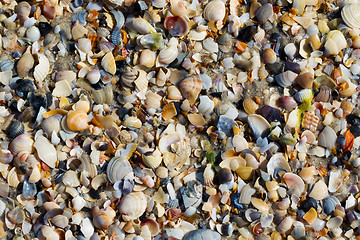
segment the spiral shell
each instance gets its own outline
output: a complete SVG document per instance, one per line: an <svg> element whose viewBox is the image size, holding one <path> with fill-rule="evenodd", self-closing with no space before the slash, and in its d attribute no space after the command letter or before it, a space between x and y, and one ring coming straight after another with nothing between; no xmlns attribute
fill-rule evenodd
<svg viewBox="0 0 360 240"><path fill-rule="evenodd" d="M48 59L45 55L41 54L39 54L39 63L34 69L34 77L37 82L41 82L45 79L49 72L50 68L50 64Z"/></svg>
<svg viewBox="0 0 360 240"><path fill-rule="evenodd" d="M111 183L114 183L120 180L121 180L127 175L132 172L133 172L133 170L128 160L127 160L123 157L115 157L111 159L107 167L106 173L108 178Z"/></svg>
<svg viewBox="0 0 360 240"><path fill-rule="evenodd" d="M157 58L159 63L162 64L167 65L171 63L177 58L178 54L178 47L177 49L178 44L178 40L175 38L171 38L169 42L165 48L160 51Z"/></svg>
<svg viewBox="0 0 360 240"><path fill-rule="evenodd" d="M133 83L136 79L138 74L138 71L135 69L130 68L132 67L127 66L125 69L125 70L121 76L121 79L123 84L128 87L133 87Z"/></svg>
<svg viewBox="0 0 360 240"><path fill-rule="evenodd" d="M347 25L352 28L360 28L360 4L350 4L344 6L341 12L341 15L343 20L346 24Z"/></svg>
<svg viewBox="0 0 360 240"><path fill-rule="evenodd" d="M210 185L212 183L215 176L214 169L213 171L212 166L211 164L207 164L207 165L203 173L204 184L206 185Z"/></svg>
<svg viewBox="0 0 360 240"><path fill-rule="evenodd" d="M187 98L192 105L196 100L202 88L203 82L200 76L198 75L192 75L182 80L179 85L179 88L184 98Z"/></svg>
<svg viewBox="0 0 360 240"><path fill-rule="evenodd" d="M142 192L132 192L122 198L120 203L119 205L119 209L120 213L125 215L130 218L133 219L139 218L145 211L146 210L147 202L145 194Z"/></svg>
<svg viewBox="0 0 360 240"><path fill-rule="evenodd" d="M226 11L224 2L220 0L212 0L214 1L210 1L205 7L203 14L204 18L209 21L214 21L223 20L225 16Z"/></svg>
<svg viewBox="0 0 360 240"><path fill-rule="evenodd" d="M24 78L22 77L27 77L34 64L34 58L30 52L30 47L29 47L20 59L17 64L17 72L19 77Z"/></svg>
<svg viewBox="0 0 360 240"><path fill-rule="evenodd" d="M30 134L26 133L23 133L12 140L10 144L9 149L14 155L18 153L23 151L31 153L32 151L33 144L34 142Z"/></svg>
<svg viewBox="0 0 360 240"><path fill-rule="evenodd" d="M104 69L104 70L113 75L116 73L116 65L114 57L112 53L113 52L109 52L102 58L101 65Z"/></svg>
<svg viewBox="0 0 360 240"><path fill-rule="evenodd" d="M96 205L92 210L93 218L93 223L95 227L96 228L106 230L112 222L114 218L116 215L115 211L110 207L109 207L105 210L101 211Z"/></svg>

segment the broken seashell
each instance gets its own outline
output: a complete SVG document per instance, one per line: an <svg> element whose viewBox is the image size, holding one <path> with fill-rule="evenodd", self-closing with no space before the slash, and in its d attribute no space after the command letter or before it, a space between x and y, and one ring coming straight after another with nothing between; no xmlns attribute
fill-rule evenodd
<svg viewBox="0 0 360 240"><path fill-rule="evenodd" d="M341 15L343 20L346 24L347 25L352 28L360 28L360 4L350 4L344 6L341 12Z"/></svg>
<svg viewBox="0 0 360 240"><path fill-rule="evenodd" d="M113 221L113 220L116 215L116 213L110 206L106 208L107 209L102 211L96 206L92 209L93 221L94 227L100 229L106 230L110 226Z"/></svg>
<svg viewBox="0 0 360 240"><path fill-rule="evenodd" d="M297 175L293 173L289 172L283 175L283 178L286 184L289 189L293 187L296 187L299 194L303 192L305 189L305 185L302 179Z"/></svg>
<svg viewBox="0 0 360 240"><path fill-rule="evenodd" d="M267 120L263 117L261 115L255 114L251 114L249 115L248 116L248 122L256 139L260 137L265 131L271 127Z"/></svg>
<svg viewBox="0 0 360 240"><path fill-rule="evenodd" d="M330 126L326 126L323 130L319 135L318 140L319 145L329 149L331 149L336 146L335 145L337 136L335 132Z"/></svg>
<svg viewBox="0 0 360 240"><path fill-rule="evenodd" d="M55 148L48 139L43 136L38 136L34 143L34 147L36 148L37 152L38 155L41 160L51 168L55 168L57 160L57 152Z"/></svg>
<svg viewBox="0 0 360 240"><path fill-rule="evenodd" d="M38 83L42 83L42 82L46 77L48 75L50 68L50 64L48 59L45 55L41 54L38 54L39 60L39 64L34 68L34 72L33 74L35 79Z"/></svg>
<svg viewBox="0 0 360 240"><path fill-rule="evenodd" d="M200 76L198 75L192 75L188 77L187 77L180 82L179 87L180 90L184 98L188 99L191 104L193 104L196 100L202 88L203 82Z"/></svg>
<svg viewBox="0 0 360 240"><path fill-rule="evenodd" d="M171 63L177 58L178 54L178 40L175 38L171 38L168 43L166 47L159 52L157 59L157 61L161 64L167 65Z"/></svg>
<svg viewBox="0 0 360 240"><path fill-rule="evenodd" d="M112 53L113 52L109 52L102 58L101 65L104 69L104 70L113 75L116 73L116 66L114 57Z"/></svg>
<svg viewBox="0 0 360 240"><path fill-rule="evenodd" d="M205 121L204 117L200 114L196 114L196 113L194 114L188 114L187 116L190 123L195 126L201 126L205 125Z"/></svg>
<svg viewBox="0 0 360 240"><path fill-rule="evenodd" d="M203 173L204 184L207 185L213 184L212 183L215 176L214 169L213 171L212 166L211 164L207 164L207 165Z"/></svg>
<svg viewBox="0 0 360 240"><path fill-rule="evenodd" d="M275 153L270 159L267 165L267 171L270 176L274 177L274 172L275 174L276 169L283 169L288 172L292 171L291 170L289 164L283 155L284 154L279 153Z"/></svg>
<svg viewBox="0 0 360 240"><path fill-rule="evenodd" d="M315 183L312 190L309 195L309 197L311 197L315 199L316 200L321 200L325 199L328 195L328 188L324 181L323 180L319 180L319 181Z"/></svg>
<svg viewBox="0 0 360 240"><path fill-rule="evenodd" d="M160 108L161 104L162 97L156 93L150 92L149 92L145 95L146 97L145 101L146 105L150 108L154 108L156 109Z"/></svg>
<svg viewBox="0 0 360 240"><path fill-rule="evenodd" d="M160 165L162 162L162 158L161 154L157 149L155 152L150 155L143 155L143 161L145 165L151 168L155 169L160 166Z"/></svg>
<svg viewBox="0 0 360 240"><path fill-rule="evenodd" d="M253 114L258 110L259 106L255 101L250 98L245 98L243 102L243 106L246 113L251 114Z"/></svg>
<svg viewBox="0 0 360 240"><path fill-rule="evenodd" d="M145 50L142 51L140 55L140 65L150 68L154 66L155 64L156 57L156 53L150 50L145 49Z"/></svg>

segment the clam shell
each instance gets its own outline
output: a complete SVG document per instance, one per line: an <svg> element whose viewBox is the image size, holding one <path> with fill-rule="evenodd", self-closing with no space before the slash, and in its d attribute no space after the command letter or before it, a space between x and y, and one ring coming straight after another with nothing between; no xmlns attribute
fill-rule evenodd
<svg viewBox="0 0 360 240"><path fill-rule="evenodd" d="M128 117L128 119L127 117L123 123L123 126L127 127L136 128L141 128L142 124L141 120L136 117Z"/></svg>
<svg viewBox="0 0 360 240"><path fill-rule="evenodd" d="M111 85L107 85L107 86L99 90L95 90L93 89L91 93L92 93L92 96L96 104L104 104L102 103L111 104L112 102L114 97L113 94L112 87Z"/></svg>
<svg viewBox="0 0 360 240"><path fill-rule="evenodd" d="M63 81L61 80L65 80L69 83L70 83L74 80L76 79L76 73L73 71L67 70L65 71L60 71L56 73L56 77L55 78L56 82Z"/></svg>
<svg viewBox="0 0 360 240"><path fill-rule="evenodd" d="M164 26L168 31L171 36L177 37L186 35L189 31L189 27L187 22L184 17L178 16L169 16L165 18L164 22Z"/></svg>
<svg viewBox="0 0 360 240"><path fill-rule="evenodd" d="M167 65L171 63L177 58L178 54L178 40L175 38L171 38L167 46L159 52L157 59L157 60L159 64L156 65L158 65L162 64Z"/></svg>
<svg viewBox="0 0 360 240"><path fill-rule="evenodd" d="M312 190L309 195L309 197L311 197L315 199L316 200L321 200L325 199L328 195L328 188L324 181L323 180L319 180L319 181L315 183Z"/></svg>
<svg viewBox="0 0 360 240"><path fill-rule="evenodd" d="M335 55L337 54L343 49L347 47L347 42L342 32L338 30L332 30L326 35L326 39L327 39L324 46L326 50L327 54L331 55Z"/></svg>
<svg viewBox="0 0 360 240"><path fill-rule="evenodd" d="M116 73L116 66L114 57L112 53L113 52L109 52L102 58L101 65L104 69L104 70L113 75Z"/></svg>
<svg viewBox="0 0 360 240"><path fill-rule="evenodd" d="M64 228L68 226L69 222L69 220L66 216L62 215L56 215L58 216L54 216L51 220L52 223L56 226L60 228Z"/></svg>
<svg viewBox="0 0 360 240"><path fill-rule="evenodd" d="M161 154L156 155L152 154L153 155L143 155L143 161L145 165L151 168L155 169L160 166L161 162L162 164L162 159Z"/></svg>
<svg viewBox="0 0 360 240"><path fill-rule="evenodd" d="M205 7L203 13L204 18L209 21L214 21L223 20L225 16L226 10L224 2L219 0L212 0L214 1L210 1Z"/></svg>
<svg viewBox="0 0 360 240"><path fill-rule="evenodd" d="M16 167L13 167L8 173L7 177L7 181L10 186L16 188L19 184L20 182L17 175L16 171Z"/></svg>
<svg viewBox="0 0 360 240"><path fill-rule="evenodd" d="M130 218L133 219L139 218L145 212L147 204L147 200L145 194L142 192L132 192L122 198L120 203L119 204L119 211L120 213L125 215Z"/></svg>
<svg viewBox="0 0 360 240"><path fill-rule="evenodd" d="M205 121L204 117L200 114L194 113L196 114L188 114L187 116L190 123L195 126L201 126L205 125Z"/></svg>
<svg viewBox="0 0 360 240"><path fill-rule="evenodd" d="M338 171L331 171L329 174L329 179L328 188L329 192L333 193L337 191L340 187L342 184L342 177L341 170L336 170Z"/></svg>
<svg viewBox="0 0 360 240"><path fill-rule="evenodd" d="M137 42L141 47L151 49L149 50L155 51L161 48L161 46L163 39L161 33L150 33L152 34L142 35L137 38Z"/></svg>
<svg viewBox="0 0 360 240"><path fill-rule="evenodd" d="M55 83L55 87L52 93L53 96L61 98L62 97L66 97L72 94L72 89L68 81L64 80L61 81Z"/></svg>
<svg viewBox="0 0 360 240"><path fill-rule="evenodd" d="M133 170L130 164L126 158L122 157L115 157L111 159L107 167L106 174L108 178L111 183L114 183L120 180L124 179L125 176L133 172Z"/></svg>
<svg viewBox="0 0 360 240"><path fill-rule="evenodd" d="M35 27L37 26L33 26L29 28L26 32L26 36L31 42L35 42L39 40L41 36L39 28Z"/></svg>
<svg viewBox="0 0 360 240"><path fill-rule="evenodd" d="M32 68L34 64L34 58L30 52L30 47L29 47L20 59L17 64L17 72L19 77L23 78L28 76L29 72Z"/></svg>
<svg viewBox="0 0 360 240"><path fill-rule="evenodd" d="M77 24L76 26L75 24L71 31L72 35L72 38L76 41L82 37L88 32L86 28L80 24Z"/></svg>
<svg viewBox="0 0 360 240"><path fill-rule="evenodd" d="M329 149L331 150L334 146L335 148L336 140L337 136L335 132L330 126L326 126L323 130L319 135L318 139L318 143L319 145Z"/></svg>
<svg viewBox="0 0 360 240"><path fill-rule="evenodd" d="M297 191L298 195L299 195L305 190L305 186L304 182L297 174L291 173L288 172L283 175L283 178L286 184L289 189L295 187Z"/></svg>
<svg viewBox="0 0 360 240"><path fill-rule="evenodd" d="M282 96L284 97L280 97L277 101L277 104L278 106L287 110L291 110L296 108L298 105L294 98L290 96Z"/></svg>
<svg viewBox="0 0 360 240"><path fill-rule="evenodd" d="M313 75L309 72L307 72L302 74L301 74L296 77L295 82L303 88L312 88L314 79Z"/></svg>
<svg viewBox="0 0 360 240"><path fill-rule="evenodd" d="M262 56L263 54L262 58L264 63L266 64L270 64L276 62L277 57L275 51L273 50L274 49L268 48L264 50Z"/></svg>
<svg viewBox="0 0 360 240"><path fill-rule="evenodd" d="M295 73L289 70L288 71L278 74L275 78L277 83L282 87L287 87L291 86L298 75L298 74Z"/></svg>
<svg viewBox="0 0 360 240"><path fill-rule="evenodd" d="M140 65L150 68L154 66L155 64L156 57L156 53L150 50L143 50L140 55Z"/></svg>
<svg viewBox="0 0 360 240"><path fill-rule="evenodd" d="M343 20L346 24L347 25L352 28L360 28L360 4L350 4L344 6L341 12L341 15Z"/></svg>
<svg viewBox="0 0 360 240"><path fill-rule="evenodd" d="M198 75L192 75L182 80L179 85L179 88L184 98L188 99L191 104L193 104L196 100L202 88L203 83L201 77Z"/></svg>
<svg viewBox="0 0 360 240"><path fill-rule="evenodd" d="M265 4L258 9L256 13L256 17L259 23L262 24L263 24L273 16L274 12L273 13L273 8L272 4L268 3L266 4Z"/></svg>
<svg viewBox="0 0 360 240"><path fill-rule="evenodd" d="M91 44L91 40L87 38L80 38L78 41L78 47L81 51L85 53L89 53L90 52L92 47Z"/></svg>
<svg viewBox="0 0 360 240"><path fill-rule="evenodd" d="M35 141L34 146L40 159L51 168L55 168L55 165L57 161L57 152L55 148L50 142L48 139L43 136L39 136Z"/></svg>
<svg viewBox="0 0 360 240"><path fill-rule="evenodd" d="M94 69L90 71L86 74L86 77L89 81L91 84L95 84L100 80L100 76L101 76L99 71L96 69Z"/></svg>
<svg viewBox="0 0 360 240"><path fill-rule="evenodd" d="M138 33L143 35L151 33L155 33L156 31L148 21L140 17L139 17L135 19L134 19L132 23L132 28Z"/></svg>
<svg viewBox="0 0 360 240"><path fill-rule="evenodd" d="M115 27L119 29L121 29L125 23L125 18L122 12L118 10L119 11L113 10L110 11L113 16L114 17L116 22L116 26Z"/></svg>
<svg viewBox="0 0 360 240"><path fill-rule="evenodd" d="M156 93L150 92L149 92L145 95L146 97L145 102L148 107L158 109L156 108L160 108L161 104L162 97Z"/></svg>
<svg viewBox="0 0 360 240"><path fill-rule="evenodd" d="M52 136L50 135L54 132L57 134L61 129L60 120L61 122L62 115L58 114L54 114L56 115L50 116L50 117L43 120L41 124L41 128L45 131L48 136Z"/></svg>
<svg viewBox="0 0 360 240"><path fill-rule="evenodd" d="M133 87L133 83L136 79L138 74L138 71L135 69L130 68L129 66L125 68L125 70L121 76L122 83L126 86L129 87Z"/></svg>
<svg viewBox="0 0 360 240"><path fill-rule="evenodd" d="M38 54L39 60L39 64L34 68L34 72L33 75L36 81L41 83L46 77L48 75L50 68L50 64L48 59L45 55L41 54Z"/></svg>
<svg viewBox="0 0 360 240"><path fill-rule="evenodd" d="M14 155L18 153L23 151L31 153L32 151L34 141L33 140L31 137L31 135L27 133L23 133L12 140L9 146L9 149Z"/></svg>
<svg viewBox="0 0 360 240"><path fill-rule="evenodd" d="M263 117L261 115L255 114L250 114L248 117L248 122L250 126L255 137L255 138L259 138L265 131L271 127L267 120Z"/></svg>
<svg viewBox="0 0 360 240"><path fill-rule="evenodd" d="M255 101L250 98L245 98L243 102L243 106L246 113L251 114L255 113L258 110L259 106Z"/></svg>
<svg viewBox="0 0 360 240"><path fill-rule="evenodd" d="M219 240L221 239L221 235L217 232L209 229L200 229L198 230L194 230L187 233L185 235L183 238L183 240L191 240L206 239Z"/></svg>

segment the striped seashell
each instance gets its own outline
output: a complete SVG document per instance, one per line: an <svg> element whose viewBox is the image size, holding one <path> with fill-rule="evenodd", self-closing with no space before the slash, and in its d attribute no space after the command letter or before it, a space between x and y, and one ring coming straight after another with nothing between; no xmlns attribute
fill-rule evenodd
<svg viewBox="0 0 360 240"><path fill-rule="evenodd" d="M12 140L9 146L9 150L15 155L23 151L30 153L32 152L34 140L31 138L31 135L27 133L23 133Z"/></svg>
<svg viewBox="0 0 360 240"><path fill-rule="evenodd" d="M268 3L266 4L265 4L258 9L256 13L256 17L259 23L262 24L263 24L273 16L274 12L273 13L273 8L272 4Z"/></svg>
<svg viewBox="0 0 360 240"><path fill-rule="evenodd" d="M113 221L113 220L116 215L115 211L110 207L110 206L106 208L106 210L101 211L96 205L92 210L93 219L93 223L95 227L96 228L105 230L110 226Z"/></svg>
<svg viewBox="0 0 360 240"><path fill-rule="evenodd" d="M116 28L115 28L111 34L111 42L117 46L122 44L122 38L120 29Z"/></svg>
<svg viewBox="0 0 360 240"><path fill-rule="evenodd" d="M37 82L41 82L45 79L49 72L50 68L50 64L48 59L45 55L41 54L38 54L39 58L39 64L35 67L34 72L34 77Z"/></svg>
<svg viewBox="0 0 360 240"><path fill-rule="evenodd" d="M243 102L243 106L246 113L251 114L255 113L258 110L259 106L255 101L250 98L245 98Z"/></svg>
<svg viewBox="0 0 360 240"><path fill-rule="evenodd" d="M111 183L114 183L120 180L124 179L125 176L132 172L133 172L133 170L129 162L126 158L122 156L118 156L111 159L108 164L106 172L107 177Z"/></svg>
<svg viewBox="0 0 360 240"><path fill-rule="evenodd" d="M103 27L99 27L97 30L97 35L100 37L107 38L110 34L110 30L106 29L108 28Z"/></svg>
<svg viewBox="0 0 360 240"><path fill-rule="evenodd" d="M19 77L23 78L28 76L29 72L33 67L34 63L34 58L30 52L30 47L29 47L20 59L17 64L17 72Z"/></svg>
<svg viewBox="0 0 360 240"><path fill-rule="evenodd" d="M94 100L96 104L104 104L102 103L111 104L112 102L114 97L111 85L107 85L107 86L101 89L97 90L93 89L91 93Z"/></svg>
<svg viewBox="0 0 360 240"><path fill-rule="evenodd" d="M112 10L116 8L121 7L122 3L123 5L124 0L103 0L102 2L106 5L107 9Z"/></svg>
<svg viewBox="0 0 360 240"><path fill-rule="evenodd" d="M99 47L102 52L106 53L110 52L114 50L116 46L111 42L106 41L102 41L101 43L100 41Z"/></svg>
<svg viewBox="0 0 360 240"><path fill-rule="evenodd" d="M13 167L8 173L7 178L7 182L11 187L16 188L18 186L20 182L16 172L16 167Z"/></svg>
<svg viewBox="0 0 360 240"><path fill-rule="evenodd" d="M201 77L198 75L192 75L182 80L179 85L179 88L184 98L187 98L192 105L196 100L202 88L203 83Z"/></svg>
<svg viewBox="0 0 360 240"><path fill-rule="evenodd" d="M277 83L282 87L287 87L292 85L295 79L295 78L299 75L289 70L288 71L278 74L275 78Z"/></svg>
<svg viewBox="0 0 360 240"><path fill-rule="evenodd" d="M265 30L259 27L258 26L258 30L257 32L254 36L254 38L253 36L254 40L258 43L261 43L265 36Z"/></svg>
<svg viewBox="0 0 360 240"><path fill-rule="evenodd" d="M112 53L113 52L109 52L102 58L101 65L105 71L113 75L116 73L116 65L114 57Z"/></svg>
<svg viewBox="0 0 360 240"><path fill-rule="evenodd" d="M350 4L344 6L341 12L341 15L343 20L346 24L347 25L352 28L360 28L360 4Z"/></svg>
<svg viewBox="0 0 360 240"><path fill-rule="evenodd" d="M139 74L137 78L134 82L136 89L138 92L145 91L146 91L148 86L149 80L147 79L147 75L145 71L141 70L138 70Z"/></svg>
<svg viewBox="0 0 360 240"><path fill-rule="evenodd" d="M133 87L134 82L137 78L138 72L138 70L130 68L132 67L127 66L125 69L125 70L121 76L122 83L126 86L129 87Z"/></svg>
<svg viewBox="0 0 360 240"><path fill-rule="evenodd" d="M147 200L145 194L142 192L132 192L122 198L119 204L119 211L120 213L125 215L130 218L133 219L139 218L145 212L147 205Z"/></svg>
<svg viewBox="0 0 360 240"><path fill-rule="evenodd" d="M212 1L211 1L206 5L204 10L203 13L204 18L209 21L214 21L223 20L225 16L226 10L224 2L220 0L214 0Z"/></svg>
<svg viewBox="0 0 360 240"><path fill-rule="evenodd" d="M213 171L212 166L211 164L207 164L207 165L203 173L204 184L206 185L210 185L212 183L215 176L214 169Z"/></svg>
<svg viewBox="0 0 360 240"><path fill-rule="evenodd" d="M217 53L219 49L218 50L218 45L214 40L213 38L207 38L202 41L203 48L208 51L213 53Z"/></svg>
<svg viewBox="0 0 360 240"><path fill-rule="evenodd" d="M160 108L161 104L162 97L156 93L152 92L147 92L149 93L146 93L145 97L146 97L145 101L146 105L150 108L156 108L154 109Z"/></svg>
<svg viewBox="0 0 360 240"><path fill-rule="evenodd" d="M121 29L125 23L125 18L122 12L118 10L119 11L113 10L110 11L114 18L116 22L116 26L115 27L119 29Z"/></svg>
<svg viewBox="0 0 360 240"><path fill-rule="evenodd" d="M161 154L157 149L155 152L150 155L143 155L143 161L145 165L153 169L155 169L160 166L161 162L162 164L162 159Z"/></svg>
<svg viewBox="0 0 360 240"><path fill-rule="evenodd" d="M156 64L160 66L161 64L166 65L170 64L171 63L177 58L178 54L178 47L177 49L178 44L178 40L175 38L171 38L169 42L166 47L159 52L157 59L158 63Z"/></svg>

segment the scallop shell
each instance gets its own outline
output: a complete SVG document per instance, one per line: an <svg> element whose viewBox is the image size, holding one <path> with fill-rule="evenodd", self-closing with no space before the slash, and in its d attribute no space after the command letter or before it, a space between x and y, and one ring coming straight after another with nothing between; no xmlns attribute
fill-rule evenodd
<svg viewBox="0 0 360 240"><path fill-rule="evenodd" d="M107 209L102 211L96 206L92 209L93 219L93 223L95 228L106 230L111 224L113 220L116 215L115 211L110 207L107 207Z"/></svg>
<svg viewBox="0 0 360 240"><path fill-rule="evenodd" d="M335 147L337 136L335 132L330 126L326 126L323 130L319 135L318 139L318 143L321 147L322 146L331 150L334 146Z"/></svg>
<svg viewBox="0 0 360 240"><path fill-rule="evenodd" d="M258 9L256 13L256 17L259 23L262 24L263 24L273 16L274 12L273 13L273 8L272 4L268 3L266 3Z"/></svg>
<svg viewBox="0 0 360 240"><path fill-rule="evenodd" d="M111 104L113 100L114 96L113 95L112 87L111 85L107 85L107 86L99 90L95 90L93 89L91 93L92 93L92 96L96 104L102 104L106 103L107 104Z"/></svg>
<svg viewBox="0 0 360 240"><path fill-rule="evenodd" d="M189 26L187 22L184 17L178 16L169 16L165 18L164 22L164 26L168 31L171 36L177 37L186 35L189 31Z"/></svg>
<svg viewBox="0 0 360 240"><path fill-rule="evenodd" d="M13 167L9 172L7 176L7 181L10 186L16 188L19 184L20 182L17 175L16 171L16 167Z"/></svg>
<svg viewBox="0 0 360 240"><path fill-rule="evenodd" d="M51 168L55 168L55 165L57 161L57 152L55 148L50 142L48 139L43 136L39 136L35 141L34 146L36 148L37 152L38 155L41 160Z"/></svg>
<svg viewBox="0 0 360 240"><path fill-rule="evenodd" d="M67 116L66 119L66 124L67 128L71 131L82 131L88 128L88 118L86 113L81 111L70 111Z"/></svg>
<svg viewBox="0 0 360 240"><path fill-rule="evenodd" d="M213 171L212 166L211 164L207 164L207 165L203 173L204 184L206 185L210 185L212 183L215 176L214 169Z"/></svg>
<svg viewBox="0 0 360 240"><path fill-rule="evenodd" d="M104 70L113 75L116 73L116 65L114 57L112 53L113 52L109 52L102 58L101 65L104 69Z"/></svg>
<svg viewBox="0 0 360 240"><path fill-rule="evenodd" d="M162 64L167 65L171 63L177 58L178 54L178 40L175 38L171 38L169 42L165 48L160 51L157 58L158 64L156 65L160 65Z"/></svg>
<svg viewBox="0 0 360 240"><path fill-rule="evenodd" d="M30 134L26 133L23 133L12 140L9 146L9 149L14 155L20 152L24 151L30 153L32 152L33 143L34 143L33 139L32 139Z"/></svg>
<svg viewBox="0 0 360 240"><path fill-rule="evenodd" d="M179 87L180 90L184 98L188 99L191 104L193 104L196 100L202 88L203 82L200 76L198 75L192 75L188 77L187 77L180 82Z"/></svg>
<svg viewBox="0 0 360 240"><path fill-rule="evenodd" d="M283 178L286 184L289 189L293 187L295 187L297 190L298 195L302 193L305 189L305 185L304 182L297 174L291 173L288 172L283 175Z"/></svg>
<svg viewBox="0 0 360 240"><path fill-rule="evenodd" d="M143 155L143 161L145 165L151 168L155 169L160 166L161 162L162 164L162 160L161 153L157 151L149 155Z"/></svg>
<svg viewBox="0 0 360 240"><path fill-rule="evenodd" d="M132 67L127 66L124 71L122 75L121 74L121 79L123 84L128 87L133 87L133 83L136 79L138 74L138 71L135 69L130 68Z"/></svg>
<svg viewBox="0 0 360 240"><path fill-rule="evenodd" d="M214 21L223 20L225 16L226 10L224 2L220 0L212 0L214 1L210 1L205 7L203 13L204 18L209 21Z"/></svg>
<svg viewBox="0 0 360 240"><path fill-rule="evenodd" d="M112 158L108 164L106 172L106 174L108 178L111 183L114 183L120 180L124 179L125 176L133 172L133 170L128 160L125 159L127 158L120 156L122 157L116 157Z"/></svg>
<svg viewBox="0 0 360 240"><path fill-rule="evenodd" d="M350 4L344 6L341 12L341 15L343 20L346 24L347 25L352 28L360 28L360 4Z"/></svg>
<svg viewBox="0 0 360 240"><path fill-rule="evenodd" d="M147 200L145 194L142 192L132 192L122 198L119 204L119 211L120 213L125 215L130 218L133 219L139 218L145 212L147 205Z"/></svg>
<svg viewBox="0 0 360 240"><path fill-rule="evenodd" d="M30 52L30 47L29 47L20 59L17 64L17 72L19 77L23 78L28 76L29 72L33 67L34 63L34 58Z"/></svg>
<svg viewBox="0 0 360 240"><path fill-rule="evenodd" d="M50 137L54 131L57 134L61 129L60 120L61 122L62 115L58 114L54 114L56 115L50 116L50 117L43 120L41 124L41 128L46 132L46 134Z"/></svg>
<svg viewBox="0 0 360 240"><path fill-rule="evenodd" d="M298 75L298 74L295 73L289 70L288 71L278 74L275 78L277 83L282 87L287 87L291 86Z"/></svg>
<svg viewBox="0 0 360 240"><path fill-rule="evenodd" d="M39 63L34 69L34 74L33 72L34 77L37 82L41 82L45 79L49 72L50 68L50 64L48 59L46 56L42 54L38 54L39 58Z"/></svg>

